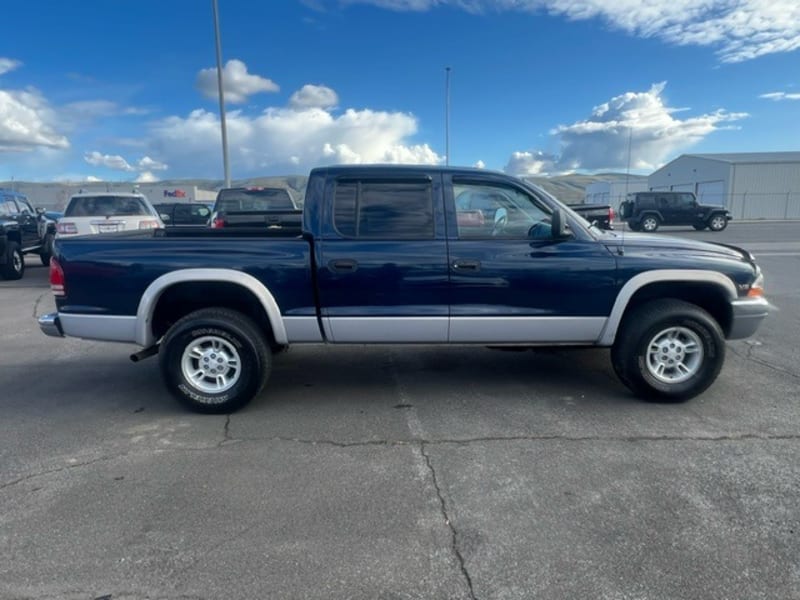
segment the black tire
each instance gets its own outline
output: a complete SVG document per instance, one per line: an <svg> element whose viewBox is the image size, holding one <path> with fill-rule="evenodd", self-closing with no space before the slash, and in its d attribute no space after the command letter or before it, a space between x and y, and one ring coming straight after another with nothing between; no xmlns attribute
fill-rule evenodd
<svg viewBox="0 0 800 600"><path fill-rule="evenodd" d="M728 219L723 215L712 215L709 219L707 223L709 229L714 232L718 232L722 231L726 228L728 223Z"/></svg>
<svg viewBox="0 0 800 600"><path fill-rule="evenodd" d="M640 227L638 224L634 223L628 223L628 226L630 230L636 232L640 231Z"/></svg>
<svg viewBox="0 0 800 600"><path fill-rule="evenodd" d="M236 311L223 308L209 308L196 311L182 318L171 327L164 338L159 351L159 361L163 380L167 388L183 405L196 412L211 414L231 413L244 406L262 390L269 376L271 368L271 353L264 336L255 323L248 317ZM218 392L214 391L215 383L213 378L230 376L234 381ZM187 377L187 370L197 371L195 381Z"/></svg>
<svg viewBox="0 0 800 600"><path fill-rule="evenodd" d="M707 226L708 225L700 223L702 224L694 224L693 227L695 230L700 231L705 230Z"/></svg>
<svg viewBox="0 0 800 600"><path fill-rule="evenodd" d="M624 318L611 351L612 366L622 382L637 395L645 399L667 402L678 402L690 399L706 390L717 378L724 362L725 352L724 336L717 322L704 310L693 304L679 300L665 299L651 301L632 310Z"/></svg>
<svg viewBox="0 0 800 600"><path fill-rule="evenodd" d="M54 234L50 233L47 233L43 241L41 250L39 254L41 262L45 266L49 266L53 251Z"/></svg>
<svg viewBox="0 0 800 600"><path fill-rule="evenodd" d="M660 225L660 220L657 216L653 215L646 215L641 219L640 223L640 227L641 231L649 233L653 233L657 231Z"/></svg>
<svg viewBox="0 0 800 600"><path fill-rule="evenodd" d="M18 280L22 278L25 271L25 260L19 244L15 241L8 240L6 247L6 263L0 269L0 275L7 280Z"/></svg>

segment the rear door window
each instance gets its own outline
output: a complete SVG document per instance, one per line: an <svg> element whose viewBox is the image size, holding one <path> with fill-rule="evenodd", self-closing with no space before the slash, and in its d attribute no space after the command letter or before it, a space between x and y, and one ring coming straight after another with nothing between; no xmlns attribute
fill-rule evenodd
<svg viewBox="0 0 800 600"><path fill-rule="evenodd" d="M432 185L430 181L414 181L369 180L365 181L341 181L337 183L334 199L333 216L334 227L344 237L378 239L433 239L435 230Z"/></svg>
<svg viewBox="0 0 800 600"><path fill-rule="evenodd" d="M141 198L109 195L97 196L73 197L65 212L65 217L100 216L104 217L115 216L150 216L151 212Z"/></svg>

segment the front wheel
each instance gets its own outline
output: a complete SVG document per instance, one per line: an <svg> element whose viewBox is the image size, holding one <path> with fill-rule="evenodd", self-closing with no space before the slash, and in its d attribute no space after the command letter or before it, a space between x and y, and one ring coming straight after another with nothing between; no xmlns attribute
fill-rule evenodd
<svg viewBox="0 0 800 600"><path fill-rule="evenodd" d="M164 337L159 354L162 376L166 386L177 399L190 409L202 413L230 413L244 406L263 389L271 369L271 353L262 333L250 318L236 311L222 308L209 308L195 311L175 323Z"/></svg>
<svg viewBox="0 0 800 600"><path fill-rule="evenodd" d="M23 277L25 269L25 260L19 244L17 242L8 240L7 244L6 255L6 264L0 267L0 274L4 279L11 280L18 280Z"/></svg>
<svg viewBox="0 0 800 600"><path fill-rule="evenodd" d="M724 230L727 226L728 222L727 218L723 215L715 215L710 218L708 222L708 226L711 231L718 232Z"/></svg>
<svg viewBox="0 0 800 600"><path fill-rule="evenodd" d="M724 337L718 324L706 311L695 305L679 300L666 299L652 301L633 309L624 319L611 352L612 364L621 381L640 397L670 402L677 402L689 399L705 391L716 379L723 365L725 353Z"/></svg>

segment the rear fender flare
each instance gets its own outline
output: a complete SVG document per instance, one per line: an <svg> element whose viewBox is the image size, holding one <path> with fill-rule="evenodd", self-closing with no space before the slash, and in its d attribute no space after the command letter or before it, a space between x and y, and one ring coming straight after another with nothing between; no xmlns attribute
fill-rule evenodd
<svg viewBox="0 0 800 600"><path fill-rule="evenodd" d="M205 269L185 269L170 272L159 277L148 286L141 298L138 306L136 318L136 343L144 347L150 347L156 343L152 329L153 314L159 299L164 292L175 284L191 282L209 282L216 281L236 284L251 292L259 301L271 325L275 341L279 344L287 344L288 340L282 317L277 303L267 287L254 277L246 273L230 269Z"/></svg>
<svg viewBox="0 0 800 600"><path fill-rule="evenodd" d="M707 283L721 287L725 292L730 302L736 300L737 296L736 286L730 278L719 272L703 270L666 269L643 272L633 277L625 283L619 292L608 319L597 341L598 346L612 346L624 314L631 299L637 291L652 283L673 281L678 282L690 282Z"/></svg>

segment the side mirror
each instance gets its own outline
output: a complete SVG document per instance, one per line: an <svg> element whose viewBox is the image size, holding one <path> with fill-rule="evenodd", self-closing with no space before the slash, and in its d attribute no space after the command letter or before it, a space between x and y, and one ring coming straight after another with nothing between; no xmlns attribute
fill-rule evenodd
<svg viewBox="0 0 800 600"><path fill-rule="evenodd" d="M41 207L38 207L34 210L36 210L36 214L40 216L45 214L45 209Z"/></svg>
<svg viewBox="0 0 800 600"><path fill-rule="evenodd" d="M164 213L160 213L160 217L163 222L169 222L171 219L170 215Z"/></svg>
<svg viewBox="0 0 800 600"><path fill-rule="evenodd" d="M551 214L551 234L554 239L564 239L571 236L567 228L566 217L563 210L558 208Z"/></svg>

